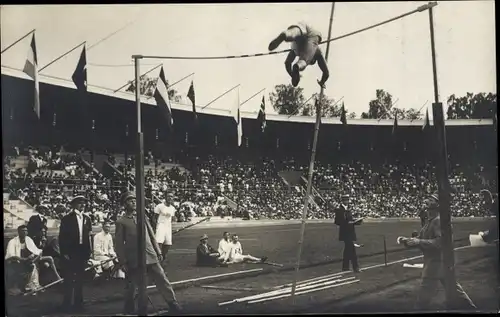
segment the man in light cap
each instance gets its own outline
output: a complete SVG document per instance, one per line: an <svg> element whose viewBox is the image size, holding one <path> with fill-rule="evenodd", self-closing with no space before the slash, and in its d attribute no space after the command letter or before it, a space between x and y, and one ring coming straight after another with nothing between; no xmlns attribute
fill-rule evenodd
<svg viewBox="0 0 500 317"><path fill-rule="evenodd" d="M83 283L85 268L91 255L91 248L90 235L92 231L91 219L84 213L84 206L87 200L84 196L79 195L70 200L71 211L61 219L60 230L58 239L63 268L65 289L62 309L66 311L71 310L83 311ZM72 306L73 292L74 290L74 303Z"/></svg>
<svg viewBox="0 0 500 317"><path fill-rule="evenodd" d="M416 238L399 238L398 240L408 247L417 247L422 250L424 266L421 277L421 283L417 298L415 305L417 310L422 310L429 309L429 305L436 294L438 283L446 287L444 275L444 270L442 258L441 235L441 230L439 212L439 200L437 194L431 194L424 201L427 212L427 221ZM449 301L446 305L451 309L456 308L460 310L467 309L475 309L476 307L457 281L455 287L454 298Z"/></svg>
<svg viewBox="0 0 500 317"><path fill-rule="evenodd" d="M213 247L208 244L208 237L205 233L200 239L200 243L197 248L196 255L196 266L208 266L213 267L220 266L222 262L219 258L219 253Z"/></svg>
<svg viewBox="0 0 500 317"><path fill-rule="evenodd" d="M172 244L172 217L175 216L176 210L173 204L173 199L174 197L172 193L165 193L165 202L161 203L154 208L154 213L158 215L155 237L158 243L162 245L162 253L163 259L166 259L167 254Z"/></svg>
<svg viewBox="0 0 500 317"><path fill-rule="evenodd" d="M135 308L134 296L140 277L140 273L138 269L137 223L136 210L136 198L134 194L126 191L122 196L120 200L125 209L125 215L117 220L116 225L115 241L116 251L119 263L123 268L126 274L127 286L125 297L125 306L124 308L126 313L135 313L136 307ZM154 281L160 293L168 304L171 311L178 312L182 310L177 301L175 294L169 281L160 263L162 256L158 245L154 237L154 233L147 217L145 217L146 237L145 241L146 263L146 268L148 276Z"/></svg>

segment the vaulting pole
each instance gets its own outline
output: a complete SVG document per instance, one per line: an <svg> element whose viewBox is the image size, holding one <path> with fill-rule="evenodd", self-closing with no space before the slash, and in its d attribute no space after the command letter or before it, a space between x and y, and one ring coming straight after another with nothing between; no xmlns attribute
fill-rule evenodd
<svg viewBox="0 0 500 317"><path fill-rule="evenodd" d="M300 265L303 242L308 211L309 197L311 192L312 182L318 137L321 117L321 113L320 102L316 103L316 107L317 105L316 114L315 130L314 134L313 145L309 169L307 189L306 194L304 198L304 206L303 210L301 227L300 236L298 243L297 260L295 268L295 273L294 280L292 286L291 294L293 303L295 306L295 295L296 287ZM326 61L328 61L329 50L330 46L331 31L332 27L335 4L335 2L332 3L329 25L328 38L326 51L325 56ZM324 92L324 88L322 86L320 92L319 100L323 99Z"/></svg>

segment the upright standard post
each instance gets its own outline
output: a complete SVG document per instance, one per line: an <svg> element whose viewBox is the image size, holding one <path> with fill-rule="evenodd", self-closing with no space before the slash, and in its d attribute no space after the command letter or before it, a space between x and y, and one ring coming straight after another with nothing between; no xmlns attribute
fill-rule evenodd
<svg viewBox="0 0 500 317"><path fill-rule="evenodd" d="M304 204L299 242L298 243L297 260L295 268L295 273L293 282L292 287L291 295L293 303L295 304L295 295L296 287L300 265L303 242L307 217L309 200L310 192L311 194L312 180L316 153L317 141L318 137L321 118L321 110L320 103L323 98L324 90L325 89L321 88L318 102L316 104L316 118L314 136L308 177L308 181L306 193L304 200ZM333 1L331 9L331 13L329 23L328 40L330 40L331 36L331 30L333 18L335 4ZM328 61L328 57L330 45L330 41L328 41L326 50L325 57L326 61Z"/></svg>
<svg viewBox="0 0 500 317"><path fill-rule="evenodd" d="M141 125L141 112L140 89L140 60L143 56L133 56L135 64L135 76L136 88L135 93L137 108L137 149L135 158L136 160L136 192L137 210L136 214L137 218L137 231L138 235L137 239L138 251L138 267L140 276L138 280L138 312L140 316L146 316L147 312L147 302L146 267L145 241L146 237L145 214L144 187L144 162L143 135Z"/></svg>
<svg viewBox="0 0 500 317"><path fill-rule="evenodd" d="M448 175L448 166L445 127L443 107L439 100L435 47L433 16L433 8L429 7L429 14L431 46L433 73L434 96L433 113L434 129L436 134L437 158L436 156L438 182L440 222L442 234L441 240L443 265L445 269L445 274L446 288L445 286L446 302L449 304L453 302L455 291L454 255L452 233L451 222L450 199L450 189Z"/></svg>

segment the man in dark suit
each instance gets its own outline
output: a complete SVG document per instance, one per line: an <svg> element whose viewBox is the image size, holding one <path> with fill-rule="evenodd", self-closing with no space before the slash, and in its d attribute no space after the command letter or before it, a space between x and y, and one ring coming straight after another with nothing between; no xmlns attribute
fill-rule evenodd
<svg viewBox="0 0 500 317"><path fill-rule="evenodd" d="M220 253L208 244L208 237L205 233L200 239L200 243L197 248L196 253L196 266L208 266L212 267L221 266L222 259L219 259Z"/></svg>
<svg viewBox="0 0 500 317"><path fill-rule="evenodd" d="M91 255L91 245L90 236L92 229L91 219L83 213L84 209L84 205L87 200L84 196L76 196L70 202L71 208L70 212L62 218L58 240L62 262L64 278L64 287L65 291L62 309L66 311L71 310L83 311L83 281L85 268ZM74 297L74 305L71 304Z"/></svg>
<svg viewBox="0 0 500 317"><path fill-rule="evenodd" d="M443 266L441 244L441 232L439 212L439 202L437 194L431 194L424 202L426 206L427 214L427 221L424 227L420 231L418 237L414 238L399 238L404 245L408 247L417 247L422 250L424 264L421 279L420 287L415 305L417 310L422 310L429 309L429 305L436 294L438 284L442 284L445 287L444 271ZM455 288L455 296L447 303L448 309L474 309L476 307L457 281Z"/></svg>
<svg viewBox="0 0 500 317"><path fill-rule="evenodd" d="M359 220L354 221L353 217L352 212L348 210L349 200L349 195L342 195L340 207L336 209L335 214L335 223L339 228L339 241L344 241L344 246L342 268L343 271L349 271L349 264L352 263L353 271L357 273L360 273L358 260L355 248L357 239L354 225L358 225L362 222Z"/></svg>
<svg viewBox="0 0 500 317"><path fill-rule="evenodd" d="M135 313L135 306L134 295L139 281L140 275L138 268L137 224L136 209L136 199L134 194L126 191L121 197L120 201L125 208L125 215L117 220L115 232L115 247L119 263L125 271L127 282L127 287L125 297L125 313ZM171 311L178 312L182 310L178 303L172 287L160 263L162 259L161 252L157 242L156 243L154 232L147 217L145 217L146 231L145 252L146 250L146 268L148 277L154 281L160 293L168 304Z"/></svg>
<svg viewBox="0 0 500 317"><path fill-rule="evenodd" d="M30 218L27 225L28 232L28 236L38 245L40 242L42 234L42 230L47 226L47 218L42 215L43 212L48 211L47 207L43 205L38 205L35 210L36 213L32 216Z"/></svg>

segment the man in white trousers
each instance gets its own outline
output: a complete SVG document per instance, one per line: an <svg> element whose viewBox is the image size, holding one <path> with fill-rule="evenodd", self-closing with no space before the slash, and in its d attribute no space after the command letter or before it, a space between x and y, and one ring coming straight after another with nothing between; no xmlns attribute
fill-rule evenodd
<svg viewBox="0 0 500 317"><path fill-rule="evenodd" d="M156 239L158 244L161 245L161 249L163 260L165 261L168 251L172 244L172 217L175 217L176 210L173 204L173 194L169 193L165 193L165 202L158 205L154 208L154 213L158 215L156 230Z"/></svg>

